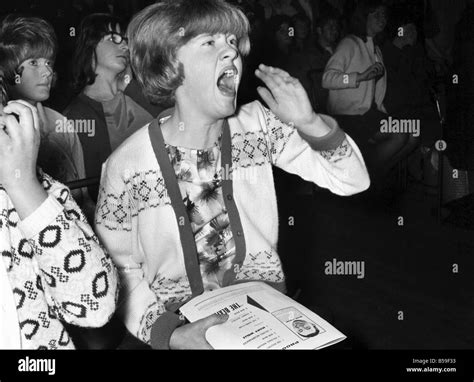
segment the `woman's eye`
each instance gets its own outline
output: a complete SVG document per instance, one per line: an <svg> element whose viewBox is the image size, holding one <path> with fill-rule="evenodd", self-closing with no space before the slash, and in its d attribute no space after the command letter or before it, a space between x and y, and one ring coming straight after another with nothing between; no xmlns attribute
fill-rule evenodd
<svg viewBox="0 0 474 382"><path fill-rule="evenodd" d="M36 66L37 64L37 60L30 60L29 64L30 62L30 65Z"/></svg>
<svg viewBox="0 0 474 382"><path fill-rule="evenodd" d="M237 39L231 39L230 42L232 45L237 46L238 44L238 43Z"/></svg>
<svg viewBox="0 0 474 382"><path fill-rule="evenodd" d="M211 40L207 41L203 44L209 46L213 46L215 42L213 41L215 40Z"/></svg>

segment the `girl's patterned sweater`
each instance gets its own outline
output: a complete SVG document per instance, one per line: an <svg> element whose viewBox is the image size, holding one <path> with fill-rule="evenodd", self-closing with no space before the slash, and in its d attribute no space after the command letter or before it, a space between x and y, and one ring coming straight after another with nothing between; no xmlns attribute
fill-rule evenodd
<svg viewBox="0 0 474 382"><path fill-rule="evenodd" d="M119 313L129 331L143 341L165 347L173 330L179 325L178 315L168 310L192 296L186 271L178 224L151 142L147 125L127 140L113 153L104 166L96 215L97 233L108 250L120 272L122 288ZM228 119L232 145L232 168L221 170L232 174L233 194L224 197L235 202L244 232L236 232L237 236L244 235L246 246L245 257L242 262L232 265L233 275L231 283L255 280L266 281L281 290L285 290L282 267L276 251L278 234L277 204L272 171L272 164L340 195L350 195L368 189L370 182L362 155L353 140L340 129L332 118L320 114L317 123L328 125L332 130L327 136L320 138L300 134L293 126L284 123L257 101L240 107L239 113Z"/></svg>
<svg viewBox="0 0 474 382"><path fill-rule="evenodd" d="M86 327L99 327L108 322L116 307L117 277L116 270L110 258L101 246L83 214L71 196L70 190L47 175L40 172L39 178L49 197L31 215L21 221L5 189L0 186L0 251L2 264L6 269L13 296L19 323L22 349L72 349L74 345L63 323Z"/></svg>

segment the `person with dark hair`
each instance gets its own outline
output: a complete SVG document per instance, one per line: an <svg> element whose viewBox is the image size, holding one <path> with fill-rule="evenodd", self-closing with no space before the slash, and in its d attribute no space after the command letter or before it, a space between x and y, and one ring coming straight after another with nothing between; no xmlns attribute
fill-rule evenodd
<svg viewBox="0 0 474 382"><path fill-rule="evenodd" d="M6 102L3 82L4 74L0 73L0 93L2 97L0 108L0 328L0 349L75 349L75 344L71 338L69 325L84 327L100 327L108 322L115 310L117 293L117 273L111 259L103 249L81 210L71 196L70 190L37 167L37 158L40 140L40 116L37 108L22 100ZM36 91L46 97L47 91L40 89Z"/></svg>
<svg viewBox="0 0 474 382"><path fill-rule="evenodd" d="M332 12L326 12L319 17L316 22L316 43L317 47L323 50L328 52L332 55L341 36L341 27L338 13Z"/></svg>
<svg viewBox="0 0 474 382"><path fill-rule="evenodd" d="M307 16L302 13L297 13L296 15L292 16L291 20L294 30L294 47L296 52L301 52L311 48L313 41L313 37L311 31L311 20Z"/></svg>
<svg viewBox="0 0 474 382"><path fill-rule="evenodd" d="M414 17L406 6L391 8L391 14L388 37L382 46L384 61L387 72L387 89L384 101L384 105L388 113L399 118L410 119L419 119L421 124L420 135L421 143L428 147L433 146L436 141L442 138L440 123L430 96L430 86L428 72L429 63L424 54L423 48L418 42L418 29Z"/></svg>
<svg viewBox="0 0 474 382"><path fill-rule="evenodd" d="M314 51L312 67L308 74L311 85L311 93L313 105L316 109L324 113L327 112L327 105L329 90L322 87L322 79L327 63L333 54L340 36L341 31L341 27L338 15L333 12L328 12L320 16L316 22L316 37L314 43Z"/></svg>
<svg viewBox="0 0 474 382"><path fill-rule="evenodd" d="M52 26L45 20L34 17L25 17L17 15L8 15L0 25L0 68L4 73L6 89L10 99L21 99L26 101L37 108L40 116L40 124L41 142L38 160L39 165L52 176L62 182L74 181L85 176L82 149L78 136L74 131L70 132L66 127L65 117L56 111L42 105L49 97L54 78L54 65L57 49L56 37ZM87 197L80 189L73 194L78 203L82 203Z"/></svg>
<svg viewBox="0 0 474 382"><path fill-rule="evenodd" d="M374 104L377 110L384 112L383 101L386 89L386 79L380 50L374 40L378 34L384 30L386 23L386 8L380 3L370 4L366 1L362 1L357 7L352 17L350 27L350 34L341 41L329 62L323 77L323 86L329 90L328 111L333 114L354 115L362 115L369 111Z"/></svg>
<svg viewBox="0 0 474 382"><path fill-rule="evenodd" d="M359 150L350 137L343 132L332 118L315 113L300 82L281 69L260 65L255 74L267 87L258 87L257 92L272 110L255 101L237 108L237 96L242 70L242 59L250 50L248 20L239 9L221 0L176 0L152 5L135 15L128 28L131 64L147 96L154 101L169 101L171 108L130 137L109 158L104 168L96 214L96 231L110 252L121 273L123 289L119 313L132 337L155 348L210 348L204 335L207 328L225 321L226 316L211 316L193 323L185 323L178 313L179 306L193 296L240 282L259 280L285 292L285 279L277 251L278 225L277 204L272 172L272 164L341 195L350 195L367 189L370 181Z"/></svg>
<svg viewBox="0 0 474 382"><path fill-rule="evenodd" d="M341 41L326 67L322 81L323 88L329 89L329 94L327 107L330 114L334 115L346 130L350 132L361 147L369 163L377 174L384 175L400 160L409 154L418 144L417 137L404 133L381 132L381 121L388 117L384 104L387 80L381 51L377 43L377 36L384 31L387 21L387 8L379 1L368 0L359 2L350 21L350 34Z"/></svg>
<svg viewBox="0 0 474 382"><path fill-rule="evenodd" d="M262 60L268 65L281 68L285 68L288 66L294 40L294 29L291 18L285 15L277 15L268 20L266 27L266 40L267 44L265 45Z"/></svg>
<svg viewBox="0 0 474 382"><path fill-rule="evenodd" d="M90 14L82 21L79 32L73 62L74 87L79 94L65 110L64 114L78 126L85 123L93 126L93 134L79 134L84 154L86 178L100 178L102 165L110 154L128 137L153 118L163 108L151 105L146 101L137 84L133 79L129 64L129 55L127 43L127 39L124 35L124 27L118 18L108 14ZM91 198L95 203L98 193L98 185L93 185L88 187Z"/></svg>

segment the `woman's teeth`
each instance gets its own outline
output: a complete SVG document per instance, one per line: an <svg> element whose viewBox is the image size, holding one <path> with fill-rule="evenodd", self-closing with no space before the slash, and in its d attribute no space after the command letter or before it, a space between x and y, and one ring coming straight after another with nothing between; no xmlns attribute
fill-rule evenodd
<svg viewBox="0 0 474 382"><path fill-rule="evenodd" d="M224 95L229 96L234 96L236 92L236 86L238 82L238 76L235 70L231 69L224 71L224 73L219 77L217 85L219 89Z"/></svg>

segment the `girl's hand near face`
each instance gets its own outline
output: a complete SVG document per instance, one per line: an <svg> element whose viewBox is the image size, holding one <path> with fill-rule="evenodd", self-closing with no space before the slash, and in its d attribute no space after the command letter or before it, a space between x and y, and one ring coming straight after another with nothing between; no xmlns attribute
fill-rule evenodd
<svg viewBox="0 0 474 382"><path fill-rule="evenodd" d="M286 72L280 69L267 66L261 64L256 71L256 76L264 82L267 87L258 87L257 90L259 94L276 116L285 123L294 125L300 131L312 136L324 136L331 130L327 127L316 123L318 116L313 110L308 95L298 79L292 77Z"/></svg>
<svg viewBox="0 0 474 382"><path fill-rule="evenodd" d="M13 203L21 219L25 218L40 206L47 197L46 193L36 177L36 164L40 141L39 120L37 109L24 101L10 101L3 109L3 113L0 117L0 181Z"/></svg>

